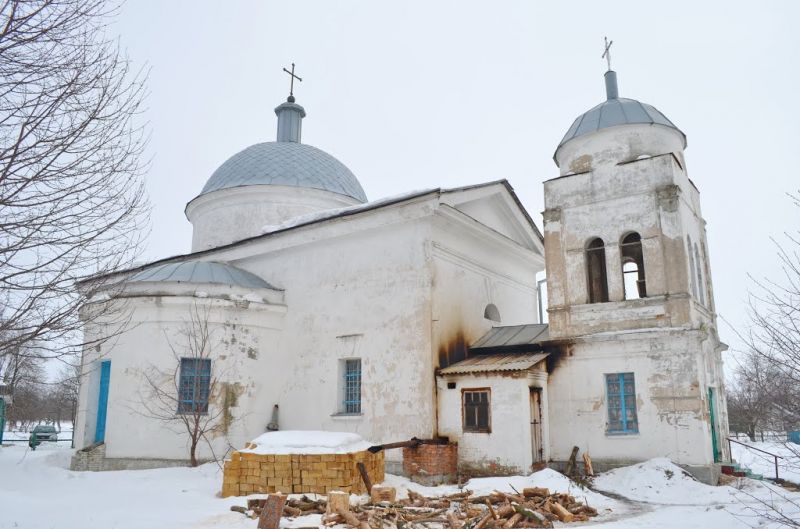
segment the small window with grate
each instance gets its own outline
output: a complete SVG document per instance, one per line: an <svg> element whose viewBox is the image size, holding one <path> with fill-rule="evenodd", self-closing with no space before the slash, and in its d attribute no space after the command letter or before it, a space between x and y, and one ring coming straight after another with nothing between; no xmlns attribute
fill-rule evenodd
<svg viewBox="0 0 800 529"><path fill-rule="evenodd" d="M490 408L490 389L471 389L462 391L463 415L463 432L476 432L491 433Z"/></svg>
<svg viewBox="0 0 800 529"><path fill-rule="evenodd" d="M607 434L627 434L638 433L638 421L636 405L634 373L614 373L605 375L608 404L608 419Z"/></svg>
<svg viewBox="0 0 800 529"><path fill-rule="evenodd" d="M343 362L343 392L342 390L343 397L341 413L348 414L361 414L361 382L362 378L361 359L345 359Z"/></svg>
<svg viewBox="0 0 800 529"><path fill-rule="evenodd" d="M181 358L179 378L179 391L178 414L207 413L211 381L211 360L206 358Z"/></svg>

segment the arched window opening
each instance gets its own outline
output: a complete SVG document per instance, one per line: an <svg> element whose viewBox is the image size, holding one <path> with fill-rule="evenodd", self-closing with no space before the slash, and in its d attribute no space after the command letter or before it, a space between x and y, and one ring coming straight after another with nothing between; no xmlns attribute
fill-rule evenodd
<svg viewBox="0 0 800 529"><path fill-rule="evenodd" d="M620 246L625 300L639 299L646 297L646 282L641 237L638 233L634 232L625 236L622 240Z"/></svg>
<svg viewBox="0 0 800 529"><path fill-rule="evenodd" d="M495 305L490 303L485 307L484 314L484 318L497 323L501 323L501 317L498 309Z"/></svg>
<svg viewBox="0 0 800 529"><path fill-rule="evenodd" d="M587 244L586 255L588 285L589 303L608 302L608 296L606 262L604 241L599 238L595 238Z"/></svg>
<svg viewBox="0 0 800 529"><path fill-rule="evenodd" d="M695 242L694 247L694 251L696 267L697 282L698 286L699 298L701 304L705 306L705 284L703 278L702 266L702 262L698 248L698 246Z"/></svg>

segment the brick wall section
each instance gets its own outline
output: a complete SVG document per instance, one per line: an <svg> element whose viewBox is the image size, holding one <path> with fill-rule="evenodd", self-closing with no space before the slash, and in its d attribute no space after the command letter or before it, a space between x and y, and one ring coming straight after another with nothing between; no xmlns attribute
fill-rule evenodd
<svg viewBox="0 0 800 529"><path fill-rule="evenodd" d="M403 473L413 481L429 485L436 485L444 483L451 483L457 481L458 453L458 444L437 445L423 444L413 448L403 448Z"/></svg>
<svg viewBox="0 0 800 529"><path fill-rule="evenodd" d="M367 493L357 466L357 462L363 462L373 483L381 483L384 479L384 454L380 452L376 454L362 451L352 453L340 454L302 455L298 454L281 455L256 454L244 452L233 452L230 460L225 460L222 493L223 497L234 496L243 496L256 493L314 493L325 494L332 490L356 493Z"/></svg>
<svg viewBox="0 0 800 529"><path fill-rule="evenodd" d="M92 445L83 449L76 451L72 457L71 462L70 469L77 471L99 471L103 470L103 466L106 449L105 444L101 443L102 444Z"/></svg>

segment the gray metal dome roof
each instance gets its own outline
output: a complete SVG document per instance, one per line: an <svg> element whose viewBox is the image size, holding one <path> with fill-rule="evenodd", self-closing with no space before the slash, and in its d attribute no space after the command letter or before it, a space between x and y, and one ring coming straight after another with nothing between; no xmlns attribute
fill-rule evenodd
<svg viewBox="0 0 800 529"><path fill-rule="evenodd" d="M577 118L567 132L559 144L559 147L568 141L576 137L603 129L619 125L632 124L652 124L663 125L674 129L683 134L671 121L653 106L632 99L619 98L608 100L594 107Z"/></svg>
<svg viewBox="0 0 800 529"><path fill-rule="evenodd" d="M619 98L617 85L616 72L608 71L605 76L607 100L584 113L575 120L559 144L557 150L567 142L577 137L610 127L629 124L641 124L662 125L678 131L683 137L684 147L686 143L686 136L666 116L654 107L633 99Z"/></svg>
<svg viewBox="0 0 800 529"><path fill-rule="evenodd" d="M229 264L219 262L197 261L182 261L162 264L148 268L131 276L127 282L176 282L221 284L249 288L273 288L271 285L258 276Z"/></svg>
<svg viewBox="0 0 800 529"><path fill-rule="evenodd" d="M351 197L363 203L367 201L366 195L357 179L347 167L332 156L319 149L305 144L288 141L279 141L255 144L234 155L221 165L212 175L202 190L201 195L217 190L250 185L271 184L312 188L334 192Z"/></svg>

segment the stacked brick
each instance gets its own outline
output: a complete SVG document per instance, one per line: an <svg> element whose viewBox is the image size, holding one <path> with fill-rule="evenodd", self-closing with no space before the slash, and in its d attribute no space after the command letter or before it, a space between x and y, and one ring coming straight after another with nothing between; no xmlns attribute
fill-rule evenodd
<svg viewBox="0 0 800 529"><path fill-rule="evenodd" d="M222 493L223 497L248 495L255 493L314 493L325 494L330 491L335 490L356 493L367 493L357 466L359 462L363 462L373 484L384 481L384 453L380 452L375 454L365 451L341 454L289 454L283 455L242 452L233 452L230 460L225 460Z"/></svg>
<svg viewBox="0 0 800 529"><path fill-rule="evenodd" d="M412 448L403 448L403 473L413 481L427 485L437 485L445 483L453 483L457 481L458 459L458 449L457 444L436 445L432 444L422 444Z"/></svg>

